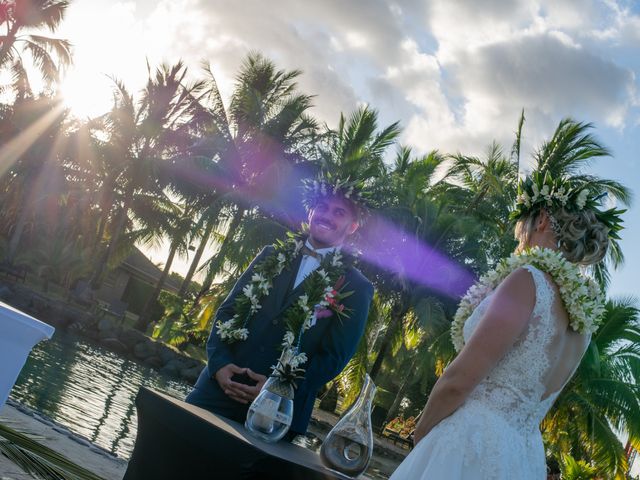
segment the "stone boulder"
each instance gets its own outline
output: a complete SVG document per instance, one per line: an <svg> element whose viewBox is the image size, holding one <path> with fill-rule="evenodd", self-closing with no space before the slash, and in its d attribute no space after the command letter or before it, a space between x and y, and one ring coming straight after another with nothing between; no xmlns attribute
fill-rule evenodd
<svg viewBox="0 0 640 480"><path fill-rule="evenodd" d="M155 369L160 369L161 366L162 368L163 363L161 359L157 356L153 355L144 359L143 364L147 366L151 367Z"/></svg>
<svg viewBox="0 0 640 480"><path fill-rule="evenodd" d="M127 353L129 350L127 346L116 338L112 337L110 338L104 338L100 339L100 343L106 348L114 352L122 354Z"/></svg>
<svg viewBox="0 0 640 480"><path fill-rule="evenodd" d="M200 366L183 369L180 372L180 377L186 381L190 383L195 383L198 378L203 367L202 365L198 365Z"/></svg>
<svg viewBox="0 0 640 480"><path fill-rule="evenodd" d="M144 360L148 358L153 356L157 356L157 353L154 342L148 339L136 344L133 350L135 357L141 360ZM160 365L162 365L162 361L160 358Z"/></svg>
<svg viewBox="0 0 640 480"><path fill-rule="evenodd" d="M122 331L118 337L120 341L126 345L131 351L139 343L150 341L148 337L143 333L137 330L133 329L129 329Z"/></svg>
<svg viewBox="0 0 640 480"><path fill-rule="evenodd" d="M99 331L115 331L117 327L117 326L114 321L110 319L105 317L106 318L101 318L98 322L97 327Z"/></svg>

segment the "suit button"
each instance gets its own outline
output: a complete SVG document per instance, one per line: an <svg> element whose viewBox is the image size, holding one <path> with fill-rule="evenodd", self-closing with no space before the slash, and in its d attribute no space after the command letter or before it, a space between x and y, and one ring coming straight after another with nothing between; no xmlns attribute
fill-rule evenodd
<svg viewBox="0 0 640 480"><path fill-rule="evenodd" d="M273 325L277 325L278 323L277 319L274 319L273 321L272 319L272 323Z"/></svg>

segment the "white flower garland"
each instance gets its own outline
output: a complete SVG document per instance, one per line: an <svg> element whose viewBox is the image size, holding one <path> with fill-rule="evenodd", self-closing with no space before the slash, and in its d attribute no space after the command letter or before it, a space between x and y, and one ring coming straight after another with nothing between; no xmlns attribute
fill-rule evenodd
<svg viewBox="0 0 640 480"><path fill-rule="evenodd" d="M582 333L591 333L595 332L604 314L604 295L597 283L592 279L582 274L578 266L566 260L560 252L544 248L535 247L524 252L512 255L508 258L501 261L495 269L482 276L478 282L470 288L461 301L451 326L451 336L455 349L459 352L464 345L463 329L466 322L480 302L485 298L513 271L526 265L531 265L551 275L558 287L562 299L569 316L570 325L573 330Z"/></svg>
<svg viewBox="0 0 640 480"><path fill-rule="evenodd" d="M307 361L307 355L299 350L303 333L311 327L315 310L327 308L337 293L334 287L337 281L344 273L343 255L340 249L336 249L321 260L320 267L311 273L305 280L305 285L311 285L310 289L314 292L314 298L309 298L308 288L284 314L285 319L290 328L285 332L282 343L283 350L279 362L282 367L286 367L303 372L299 367ZM244 287L241 295L236 300L234 315L230 320L216 323L217 333L221 340L230 343L246 340L249 336L248 321L261 307L261 300L268 295L273 285L273 279L289 266L298 255L304 243L293 235L287 242L277 245L275 253L267 257L254 268L255 273ZM278 369L274 366L274 373Z"/></svg>

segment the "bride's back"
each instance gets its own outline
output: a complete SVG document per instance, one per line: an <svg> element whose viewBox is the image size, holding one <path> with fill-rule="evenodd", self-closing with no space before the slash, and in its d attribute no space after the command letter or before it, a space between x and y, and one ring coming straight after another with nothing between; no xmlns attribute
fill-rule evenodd
<svg viewBox="0 0 640 480"><path fill-rule="evenodd" d="M550 340L547 350L547 355L549 366L543 381L545 388L542 400L561 390L571 377L579 364L589 343L590 336L576 332L569 326L569 317L557 286L550 275L545 273L544 277L554 294L550 312L554 323L554 334Z"/></svg>
<svg viewBox="0 0 640 480"><path fill-rule="evenodd" d="M559 393L575 371L589 343L589 336L580 334L571 329L567 313L557 287L549 275L532 266L528 265L523 267L530 272L535 284L535 304L527 326L519 338L486 378L481 382L469 396L471 402L478 401L487 408L500 413L515 427L537 430L538 425ZM491 302L491 294L479 305L465 324L464 332L465 340L469 338Z"/></svg>

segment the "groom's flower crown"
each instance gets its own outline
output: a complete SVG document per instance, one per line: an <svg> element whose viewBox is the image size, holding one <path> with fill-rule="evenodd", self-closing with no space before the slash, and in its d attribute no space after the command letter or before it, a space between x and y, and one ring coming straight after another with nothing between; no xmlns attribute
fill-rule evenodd
<svg viewBox="0 0 640 480"><path fill-rule="evenodd" d="M609 230L609 237L613 239L620 239L618 232L623 229L621 215L626 211L613 208L606 210L601 210L601 200L607 192L594 195L588 182L577 182L566 177L554 178L547 172L534 171L519 182L515 208L511 213L511 219L516 220L525 217L531 213L544 209L551 213L563 208L568 211L577 212L584 210L591 210L599 221L603 223Z"/></svg>
<svg viewBox="0 0 640 480"><path fill-rule="evenodd" d="M348 177L345 179L326 173L320 173L315 179L303 179L303 201L304 205L307 210L314 208L318 201L328 197L342 197L353 205L359 220L363 220L369 214L369 193L362 181L352 180Z"/></svg>

